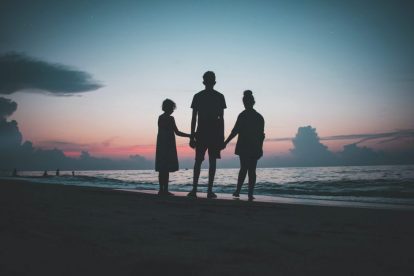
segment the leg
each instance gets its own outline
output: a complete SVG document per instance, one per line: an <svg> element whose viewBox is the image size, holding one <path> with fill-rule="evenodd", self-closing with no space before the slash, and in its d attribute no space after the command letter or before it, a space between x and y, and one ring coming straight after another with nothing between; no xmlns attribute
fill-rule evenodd
<svg viewBox="0 0 414 276"><path fill-rule="evenodd" d="M217 195L212 191L215 177L216 169L216 163L218 158L220 158L220 152L216 147L212 146L211 145L208 149L209 159L209 172L208 185L207 198L217 198Z"/></svg>
<svg viewBox="0 0 414 276"><path fill-rule="evenodd" d="M238 198L241 190L241 189L246 177L247 171L246 159L242 157L240 157L240 168L238 177L238 181L235 193L232 195Z"/></svg>
<svg viewBox="0 0 414 276"><path fill-rule="evenodd" d="M202 160L197 160L197 158L194 165L193 174L193 187L191 191L187 194L188 197L192 197L196 198L197 196L197 189L198 183L201 167Z"/></svg>
<svg viewBox="0 0 414 276"><path fill-rule="evenodd" d="M158 194L160 195L165 193L165 190L166 174L168 178L168 172L164 171L160 171L159 174L159 190Z"/></svg>
<svg viewBox="0 0 414 276"><path fill-rule="evenodd" d="M194 165L193 176L193 191L196 192L197 192L197 188L200 174L201 168L202 160L196 160Z"/></svg>
<svg viewBox="0 0 414 276"><path fill-rule="evenodd" d="M253 195L254 189L256 182L256 174L257 160L255 159L250 159L249 162L248 173L249 177L249 181L248 194L249 200L253 200L254 199Z"/></svg>
<svg viewBox="0 0 414 276"><path fill-rule="evenodd" d="M216 158L214 156L210 156L209 154L209 170L208 187L208 192L211 193L212 191L214 181L216 170Z"/></svg>
<svg viewBox="0 0 414 276"><path fill-rule="evenodd" d="M169 182L169 172L166 172L164 182L164 194L169 195L173 195L173 194L169 192L168 188Z"/></svg>
<svg viewBox="0 0 414 276"><path fill-rule="evenodd" d="M204 156L207 149L208 148L200 144L197 144L196 149L196 155L193 173L193 186L192 191L186 196L192 197L196 197L197 195L197 189L199 178L200 173L201 169L201 165L204 159Z"/></svg>

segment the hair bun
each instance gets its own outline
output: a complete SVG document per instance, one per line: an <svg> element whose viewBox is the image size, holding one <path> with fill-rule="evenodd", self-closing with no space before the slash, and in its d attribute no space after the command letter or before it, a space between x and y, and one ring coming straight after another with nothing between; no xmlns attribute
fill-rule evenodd
<svg viewBox="0 0 414 276"><path fill-rule="evenodd" d="M245 91L244 92L244 96L254 96L251 94L253 94L251 90L247 90Z"/></svg>

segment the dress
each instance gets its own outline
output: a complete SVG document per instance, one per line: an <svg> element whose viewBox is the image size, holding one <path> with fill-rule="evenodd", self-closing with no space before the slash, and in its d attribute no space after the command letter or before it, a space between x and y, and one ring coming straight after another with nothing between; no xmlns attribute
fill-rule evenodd
<svg viewBox="0 0 414 276"><path fill-rule="evenodd" d="M173 172L178 171L179 168L175 137L174 129L175 123L174 117L166 114L161 114L158 119L158 130L156 150L155 170L159 172L164 171Z"/></svg>
<svg viewBox="0 0 414 276"><path fill-rule="evenodd" d="M256 110L252 109L247 109L240 113L238 117L235 125L231 133L238 133L238 139L235 150L235 154L244 157L256 159L259 159L263 154L264 128L264 119Z"/></svg>

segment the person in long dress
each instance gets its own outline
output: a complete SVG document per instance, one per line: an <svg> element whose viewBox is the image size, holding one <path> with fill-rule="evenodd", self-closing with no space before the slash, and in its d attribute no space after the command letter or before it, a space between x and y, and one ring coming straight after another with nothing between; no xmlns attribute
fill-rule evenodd
<svg viewBox="0 0 414 276"><path fill-rule="evenodd" d="M174 195L168 191L169 173L172 172L178 171L179 167L176 145L175 135L189 138L191 134L180 132L177 127L173 116L170 115L176 110L176 105L171 99L165 99L162 104L162 109L164 113L158 117L158 131L156 149L156 156L155 169L159 174L159 195Z"/></svg>
<svg viewBox="0 0 414 276"><path fill-rule="evenodd" d="M263 142L265 137L264 130L264 119L253 107L255 103L252 91L246 90L244 93L243 101L245 108L245 110L239 114L238 118L232 131L228 138L226 139L224 147L238 134L238 139L235 150L235 154L240 156L240 168L236 190L233 195L235 197L239 197L241 189L247 174L249 179L248 183L248 196L249 200L253 200L254 187L256 182L256 173L257 161L263 156Z"/></svg>

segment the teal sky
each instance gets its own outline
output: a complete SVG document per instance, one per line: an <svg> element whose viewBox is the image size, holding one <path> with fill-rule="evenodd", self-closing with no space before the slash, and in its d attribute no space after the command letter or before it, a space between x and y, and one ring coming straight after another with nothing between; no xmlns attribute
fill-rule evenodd
<svg viewBox="0 0 414 276"><path fill-rule="evenodd" d="M372 133L414 128L414 90L414 27L413 6L409 1L253 1L35 1L2 1L0 8L0 53L16 51L50 62L62 63L88 72L104 84L103 88L77 96L61 97L22 92L9 96L19 104L13 119L17 120L25 139L46 147L49 141L60 141L95 146L97 155L123 156L130 150L151 157L157 130L157 118L161 113L160 105L163 99L170 98L176 102L178 108L174 114L180 130L188 132L190 128L191 111L189 107L194 93L202 90L202 74L212 69L217 75L217 89L225 95L228 107L225 113L226 129L229 134L237 116L243 109L241 99L243 90L251 88L256 98L256 108L266 119L266 134L267 138L292 137L300 126L311 125L316 128L320 136ZM287 153L291 143L267 142L268 153ZM412 140L391 144L369 144L373 147L412 147ZM326 142L334 150L339 150L346 141ZM113 150L98 147L105 141L111 145ZM184 144L187 140L179 138L177 142Z"/></svg>

